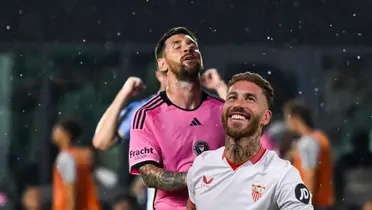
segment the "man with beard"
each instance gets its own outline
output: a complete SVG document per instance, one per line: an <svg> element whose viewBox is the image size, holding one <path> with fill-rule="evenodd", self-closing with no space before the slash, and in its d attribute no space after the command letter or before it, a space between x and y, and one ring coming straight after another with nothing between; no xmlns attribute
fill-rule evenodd
<svg viewBox="0 0 372 210"><path fill-rule="evenodd" d="M227 96L222 113L222 120L226 136L225 146L217 150L205 152L196 158L187 175L187 182L189 193L188 210L224 210L228 209L241 210L255 210L270 209L292 210L296 209L307 210L313 209L311 202L311 194L302 181L299 172L289 162L279 158L275 152L264 149L260 142L263 127L269 123L272 114L269 108L273 101L273 89L268 81L264 80L259 74L247 72L235 75L229 83Z"/></svg>
<svg viewBox="0 0 372 210"><path fill-rule="evenodd" d="M213 150L223 146L224 134L219 116L223 105L223 100L211 96L202 90L199 76L203 66L203 62L195 36L188 30L182 27L178 27L170 30L161 38L156 47L155 52L159 71L163 72L167 78L167 89L158 94L137 110L134 116L130 132L129 166L131 174L140 175L147 186L156 189L156 195L153 209L162 210L170 210L185 209L188 196L186 185L186 174L196 156L207 150Z"/></svg>

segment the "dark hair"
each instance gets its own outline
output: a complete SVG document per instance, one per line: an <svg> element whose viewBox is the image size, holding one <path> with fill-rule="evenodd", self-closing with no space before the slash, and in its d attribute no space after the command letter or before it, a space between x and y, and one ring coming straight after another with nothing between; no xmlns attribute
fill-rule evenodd
<svg viewBox="0 0 372 210"><path fill-rule="evenodd" d="M155 58L157 59L163 57L164 47L165 49L165 43L167 39L174 35L178 34L182 34L190 36L193 40L197 41L196 37L195 36L191 31L184 27L176 27L171 29L162 36L158 42L155 49Z"/></svg>
<svg viewBox="0 0 372 210"><path fill-rule="evenodd" d="M246 81L254 83L258 86L263 89L263 92L267 101L269 107L273 104L274 96L274 90L269 82L259 75L260 74L248 72L244 72L244 73L235 74L229 82L228 84L228 88L229 88L234 84L239 81Z"/></svg>
<svg viewBox="0 0 372 210"><path fill-rule="evenodd" d="M307 126L310 128L314 128L314 123L312 117L312 112L309 107L308 107L302 102L298 100L290 100L292 101L288 101L284 106L285 111L286 111L290 114L299 117L305 124Z"/></svg>
<svg viewBox="0 0 372 210"><path fill-rule="evenodd" d="M82 128L78 120L73 118L67 118L69 119L64 119L60 121L59 121L57 125L62 127L69 135L71 139L71 141L76 141L80 136L82 132Z"/></svg>
<svg viewBox="0 0 372 210"><path fill-rule="evenodd" d="M115 196L113 201L113 205L115 205L121 202L126 201L128 202L130 206L135 207L137 206L137 202L136 198L132 196L128 193L119 193L119 194Z"/></svg>

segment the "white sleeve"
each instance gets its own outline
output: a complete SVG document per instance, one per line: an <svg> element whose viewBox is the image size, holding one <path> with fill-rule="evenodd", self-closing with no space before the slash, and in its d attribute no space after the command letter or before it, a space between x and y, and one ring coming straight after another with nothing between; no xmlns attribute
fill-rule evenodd
<svg viewBox="0 0 372 210"><path fill-rule="evenodd" d="M189 196L190 201L194 204L195 204L195 190L193 180L193 168L195 167L194 163L193 166L191 166L187 174L187 185Z"/></svg>
<svg viewBox="0 0 372 210"><path fill-rule="evenodd" d="M65 184L66 183L71 183L75 182L76 178L76 163L74 157L70 154L66 152L63 152L59 154L56 161L56 165L57 169L61 176Z"/></svg>
<svg viewBox="0 0 372 210"><path fill-rule="evenodd" d="M277 204L280 210L313 210L314 208L311 201L312 197L310 192L304 184L297 169L292 166L290 166L289 170L285 173L281 180L279 180L275 193Z"/></svg>
<svg viewBox="0 0 372 210"><path fill-rule="evenodd" d="M300 141L298 146L299 150L299 156L300 154L303 169L311 169L315 168L318 164L320 149L320 145L318 141L312 137L310 136L304 136Z"/></svg>

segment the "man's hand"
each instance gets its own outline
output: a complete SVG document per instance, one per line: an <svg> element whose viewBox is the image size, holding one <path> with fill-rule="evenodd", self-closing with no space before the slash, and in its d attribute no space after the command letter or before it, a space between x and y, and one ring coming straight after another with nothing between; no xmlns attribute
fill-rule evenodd
<svg viewBox="0 0 372 210"><path fill-rule="evenodd" d="M209 89L215 90L218 94L220 98L225 99L226 99L227 91L227 86L220 76L216 69L209 69L202 75L201 79L202 85Z"/></svg>
<svg viewBox="0 0 372 210"><path fill-rule="evenodd" d="M156 166L152 164L147 164L141 167L140 166L139 171L146 186L150 188L154 188L166 191L171 191L181 189L186 187L186 178L187 172L173 172L165 170Z"/></svg>
<svg viewBox="0 0 372 210"><path fill-rule="evenodd" d="M122 88L123 93L124 92L129 96L134 96L140 93L145 87L144 83L143 82L140 78L136 77L129 77L125 83Z"/></svg>
<svg viewBox="0 0 372 210"><path fill-rule="evenodd" d="M209 89L216 90L224 83L216 69L209 69L205 71L201 78L202 85Z"/></svg>

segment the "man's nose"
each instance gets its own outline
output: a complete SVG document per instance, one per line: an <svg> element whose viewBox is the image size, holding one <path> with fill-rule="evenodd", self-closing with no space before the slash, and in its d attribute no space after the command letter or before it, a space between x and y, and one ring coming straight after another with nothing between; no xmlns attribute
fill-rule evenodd
<svg viewBox="0 0 372 210"><path fill-rule="evenodd" d="M192 48L191 49L190 45L186 44L188 45L184 45L183 50L185 52L190 52Z"/></svg>

